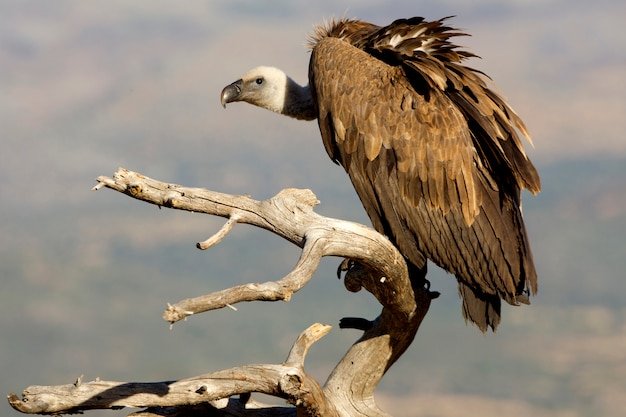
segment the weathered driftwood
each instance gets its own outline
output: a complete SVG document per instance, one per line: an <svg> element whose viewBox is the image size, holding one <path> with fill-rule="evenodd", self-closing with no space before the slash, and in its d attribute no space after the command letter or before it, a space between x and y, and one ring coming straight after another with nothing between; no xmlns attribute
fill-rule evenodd
<svg viewBox="0 0 626 417"><path fill-rule="evenodd" d="M334 415L326 410L324 401L319 402L315 399L323 396L321 386L304 372L303 365L306 354L310 346L326 334L332 327L319 324L315 324L302 333L294 344L286 361L279 365L246 365L181 380L147 383L101 381L83 382L81 376L75 383L57 386L30 386L23 392L23 400L13 394L9 395L9 401L14 408L25 413L69 413L83 410L128 407L169 407L179 405L196 406L205 404L209 406L194 408L200 410L227 408L230 402L221 400L237 394L243 395L238 402L230 403L230 408L243 404L249 408L245 394L252 392L260 392L298 402L304 402L319 415Z"/></svg>
<svg viewBox="0 0 626 417"><path fill-rule="evenodd" d="M238 223L252 224L270 231L302 248L302 253L294 269L283 278L273 282L243 285L169 305L164 314L164 319L172 324L191 315L232 305L244 301L262 301L287 300L311 279L323 255L349 258L357 266L349 268L344 280L347 290L356 291L364 288L375 296L383 307L381 315L372 322L362 319L345 319L342 326L363 329L364 335L350 348L322 387L304 371L304 359L310 346L330 330L330 326L314 325L300 335L284 364L247 365L182 380L150 383L128 383L97 381L57 386L31 386L24 391L21 399L15 394L9 394L9 403L23 413L65 413L98 408L149 407L133 416L247 415L374 416L387 415L375 405L373 393L384 374L411 343L434 295L424 289L412 287L403 257L387 239L370 228L356 223L320 216L312 210L318 201L310 190L285 189L266 201L257 201L245 196L236 196L160 182L120 167L112 178L101 176L94 190L106 187L159 206L209 214L228 218L226 224L210 238L198 244L198 248L205 249L219 242ZM287 399L294 407L268 406L251 401L249 395L254 391ZM230 397L240 395L238 400Z"/></svg>

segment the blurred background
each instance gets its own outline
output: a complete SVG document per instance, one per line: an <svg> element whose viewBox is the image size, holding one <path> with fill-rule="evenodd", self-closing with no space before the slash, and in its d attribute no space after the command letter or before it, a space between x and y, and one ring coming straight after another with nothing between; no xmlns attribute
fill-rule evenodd
<svg viewBox="0 0 626 417"><path fill-rule="evenodd" d="M309 54L305 45L313 25L344 14L384 25L399 17L423 16L430 20L455 14L452 24L473 35L456 40L483 58L469 63L492 77L527 124L536 146L528 151L542 175L543 191L536 197L524 193L524 210L540 278L540 291L530 307L505 307L499 332L485 335L463 322L454 278L432 266L430 280L442 296L434 303L413 345L385 377L376 397L381 406L395 416L626 416L626 137L626 37L624 33L626 3L607 0L428 1L196 1L174 2L161 0L89 2L29 0L3 0L0 11L0 393L21 392L26 386L67 384L84 374L85 380L150 381L184 378L245 363L282 362L297 334L314 322L333 324L334 330L311 349L306 366L321 382L360 333L336 327L343 316L375 317L381 308L369 293L348 294L333 273L340 259L326 259L312 282L288 303L255 303L193 317L170 330L160 317L167 303L240 284L278 279L297 262L298 249L265 232L241 225L219 245L203 253L193 245L214 233L224 221L206 216L157 208L108 190L92 191L97 175L111 175L120 165L163 181L266 199L285 187L311 188L318 197L320 214L370 224L345 174L326 156L315 122L299 122L239 103L221 109L219 91L252 67L263 64L281 67L298 82L306 83ZM123 416L132 410L87 413L93 416ZM0 416L20 415L0 401Z"/></svg>

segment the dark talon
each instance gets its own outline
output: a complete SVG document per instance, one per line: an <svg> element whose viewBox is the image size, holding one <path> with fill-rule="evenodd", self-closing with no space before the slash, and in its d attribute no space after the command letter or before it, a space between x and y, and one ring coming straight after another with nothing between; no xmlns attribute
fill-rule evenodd
<svg viewBox="0 0 626 417"><path fill-rule="evenodd" d="M337 278L341 280L341 274L350 270L354 265L354 261L348 258L344 258L344 259L340 264L337 269Z"/></svg>
<svg viewBox="0 0 626 417"><path fill-rule="evenodd" d="M355 329L365 331L370 330L373 326L374 322L363 318L349 317L345 317L340 320L339 325L340 329Z"/></svg>

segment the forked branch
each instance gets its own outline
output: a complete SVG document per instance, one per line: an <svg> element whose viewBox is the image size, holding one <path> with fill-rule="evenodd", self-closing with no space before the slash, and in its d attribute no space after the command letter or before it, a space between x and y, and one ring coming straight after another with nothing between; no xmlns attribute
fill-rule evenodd
<svg viewBox="0 0 626 417"><path fill-rule="evenodd" d="M306 374L303 367L305 356L312 344L329 332L330 326L314 324L301 334L294 344L286 361L278 365L246 365L181 380L149 383L102 381L83 382L81 376L75 383L57 386L31 386L24 391L22 400L13 393L8 396L9 402L13 408L24 413L35 414L72 413L84 410L130 407L139 408L149 408L202 406L193 410L206 413L207 409L232 413L239 409L250 408L254 406L247 395L252 392L258 392L283 398L298 406L306 403L309 410L315 415L336 415L335 411L327 409L325 402L316 400L323 397L322 389L315 380ZM220 401L234 395L241 395L239 402ZM167 410L160 410L158 415L169 415ZM253 412L245 415L258 415Z"/></svg>
<svg viewBox="0 0 626 417"><path fill-rule="evenodd" d="M381 279L368 289L378 298L382 305L408 317L415 311L416 306L403 257L389 241L371 228L352 222L325 217L317 214L312 210L319 202L310 190L284 189L268 200L258 201L246 196L235 196L197 188L193 188L160 182L120 167L112 178L100 176L95 189L107 187L138 199L158 206L208 214L228 218L228 223L214 235L198 246L213 245L226 236L236 223L250 224L270 231L295 244L303 249L300 258L292 271L280 280L261 284L247 284L203 296L185 300L168 307L164 314L164 319L172 323L194 314L223 307L244 301L262 300L267 301L288 300L310 280L323 256L337 256L351 259L380 275Z"/></svg>
<svg viewBox="0 0 626 417"><path fill-rule="evenodd" d="M54 413L123 406L140 407L162 407L157 410L149 409L135 415L184 415L194 415L198 406L203 414L209 406L219 415L284 415L292 412L281 407L264 408L254 406L249 400L250 392L261 392L287 399L297 407L291 410L299 415L321 416L386 415L374 402L373 393L382 376L411 343L434 295L425 289L412 288L404 258L386 238L370 228L356 223L320 216L312 210L318 202L311 190L285 189L269 200L257 201L245 196L236 196L160 182L120 167L112 178L101 176L94 190L106 187L159 206L220 216L228 219L227 223L210 238L198 244L198 248L205 249L218 243L239 223L250 224L270 231L302 248L301 256L292 271L280 280L258 284L248 284L181 301L168 307L163 318L172 323L197 313L225 307L244 301L262 301L287 300L310 280L323 256L337 256L349 259L357 266L348 270L345 279L346 286L351 292L364 288L375 296L383 307L381 315L374 321L359 319L344 322L365 331L363 335L350 349L328 378L323 388L304 372L303 360L311 344L328 331L327 327L313 327L304 332L294 346L286 362L281 365L250 365L183 380L147 384L98 382L57 387L28 387L21 401L15 394L8 398L14 408L27 413ZM227 399L237 393L241 396L239 402Z"/></svg>

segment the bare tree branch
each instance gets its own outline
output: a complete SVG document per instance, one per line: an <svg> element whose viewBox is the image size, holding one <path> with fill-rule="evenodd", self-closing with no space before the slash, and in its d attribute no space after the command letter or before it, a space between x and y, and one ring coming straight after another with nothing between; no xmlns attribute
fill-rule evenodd
<svg viewBox="0 0 626 417"><path fill-rule="evenodd" d="M95 190L106 187L159 206L225 217L229 220L217 233L197 246L203 250L218 243L239 223L250 224L270 231L302 248L302 253L293 270L280 280L258 284L248 284L181 301L168 307L163 318L172 323L197 313L221 308L244 301L287 301L310 280L323 256L339 256L352 260L344 281L350 292L363 288L372 293L384 308L376 320L348 319L343 324L364 330L363 335L349 350L322 387L304 371L304 359L311 345L330 330L330 326L314 325L299 336L284 364L247 365L182 380L151 383L126 383L98 381L51 387L32 386L26 389L21 400L16 394L9 394L9 401L14 408L25 413L49 413L72 412L94 408L131 407L150 407L134 416L228 415L241 416L281 415L316 416L387 416L376 404L372 394L385 373L410 345L434 295L425 289L412 287L404 258L385 237L368 227L351 222L320 216L312 210L318 201L310 190L285 189L269 200L257 201L245 196L236 196L160 182L121 167L112 177L99 177ZM255 404L249 396L254 391L287 399L296 409ZM233 399L234 395L240 395L238 402Z"/></svg>
<svg viewBox="0 0 626 417"><path fill-rule="evenodd" d="M75 383L57 386L31 386L24 391L22 400L13 393L8 396L9 402L13 408L24 413L70 413L82 410L130 407L136 408L190 406L212 402L213 409L226 408L231 403L217 401L235 395L257 392L284 398L299 407L305 405L310 415L336 415L332 410L328 410L324 401L318 402L316 398L323 398L322 389L315 380L306 374L303 366L305 357L311 345L328 333L331 327L326 325L314 324L301 334L293 346L284 364L245 365L176 381L170 381L146 383L102 381L98 380L84 383L81 376Z"/></svg>
<svg viewBox="0 0 626 417"><path fill-rule="evenodd" d="M285 189L266 201L257 201L245 196L236 196L160 182L120 167L112 178L101 176L96 180L100 183L93 189L99 189L102 185L138 199L160 206L230 218L231 225L223 227L218 233L219 239L208 238L211 242L222 239L233 226L232 222L245 223L266 229L301 247L303 251L295 268L281 280L262 284L247 284L200 297L184 300L167 308L163 318L172 323L193 314L220 308L244 301L287 301L311 279L322 257L327 256L337 256L349 258L379 273L379 282L369 284L367 289L377 297L382 305L409 316L415 311L416 306L404 259L391 242L371 228L352 222L320 216L312 210L319 202L311 190Z"/></svg>

